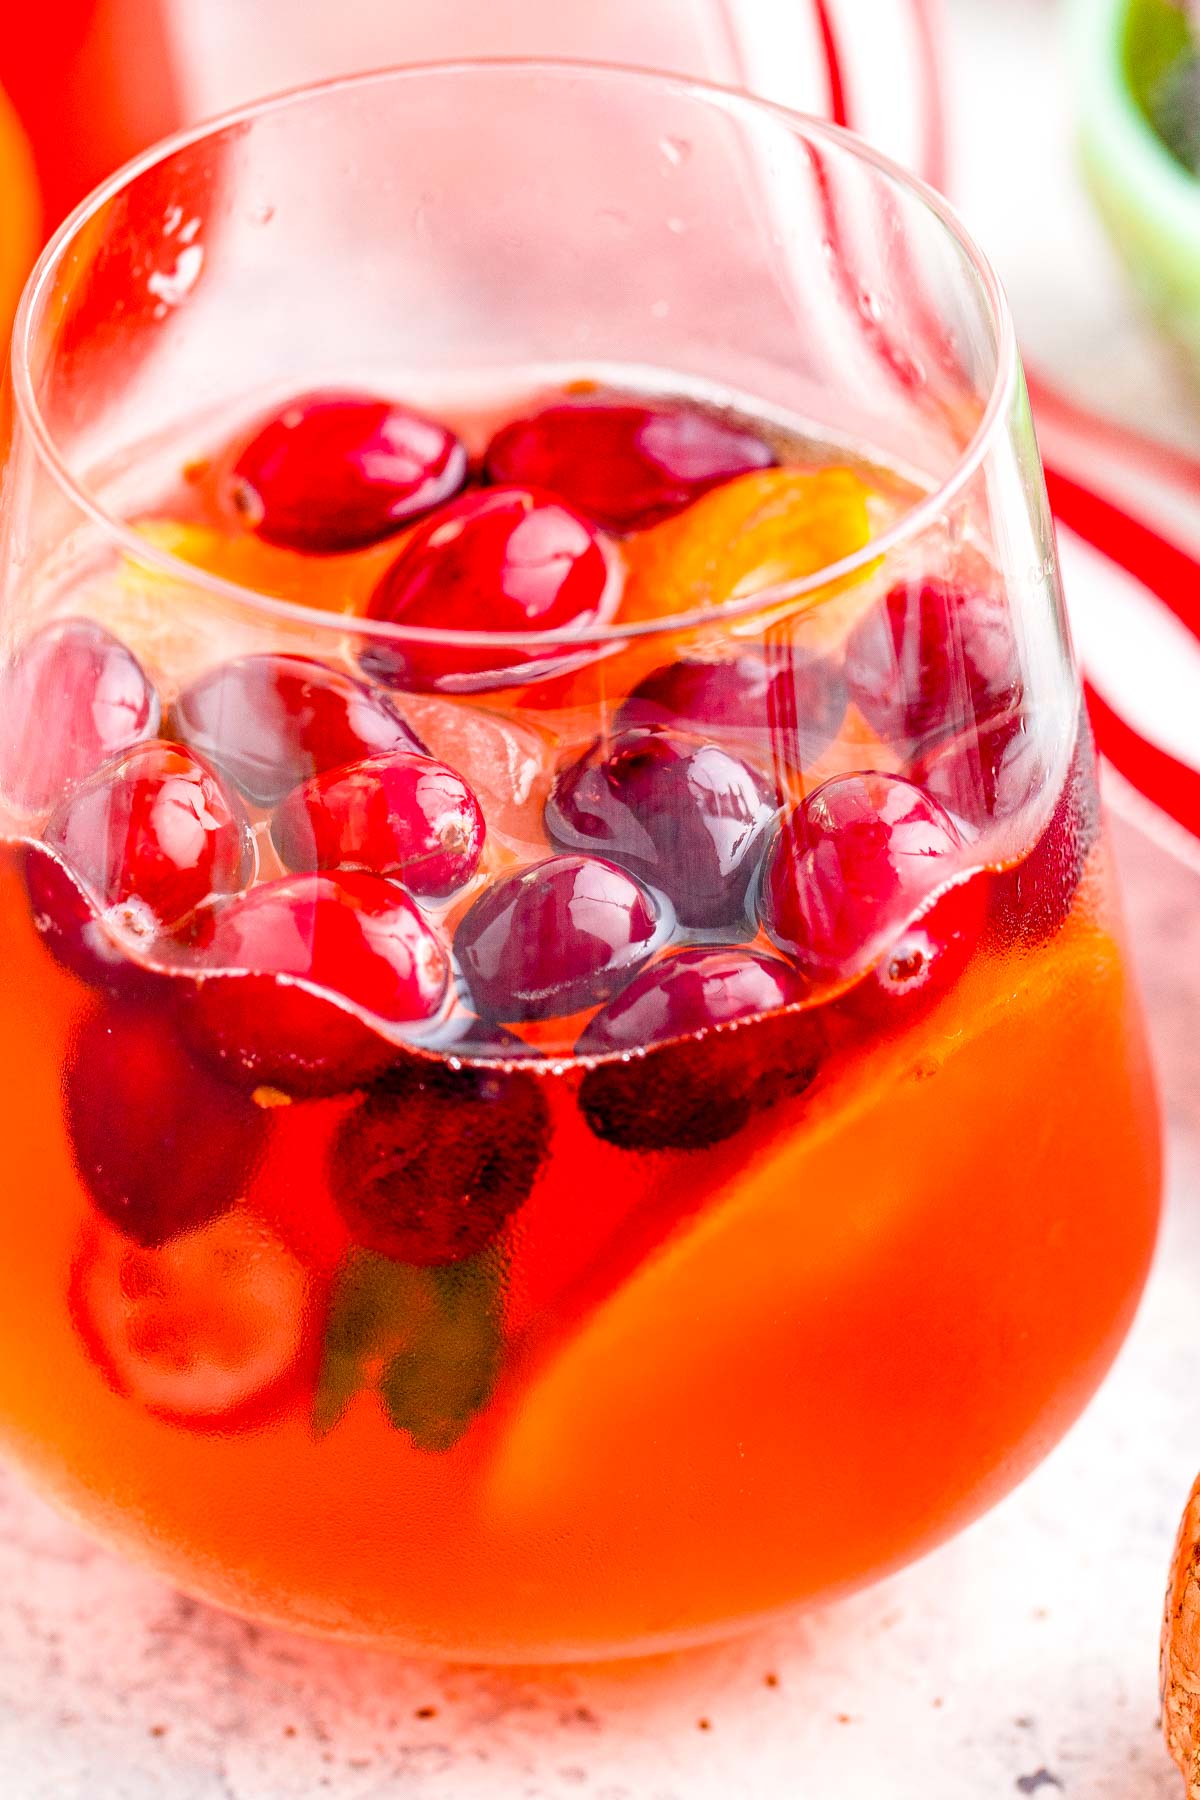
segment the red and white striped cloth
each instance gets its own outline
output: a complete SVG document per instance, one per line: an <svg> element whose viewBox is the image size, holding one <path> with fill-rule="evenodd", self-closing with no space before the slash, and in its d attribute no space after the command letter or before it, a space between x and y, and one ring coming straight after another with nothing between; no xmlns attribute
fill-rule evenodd
<svg viewBox="0 0 1200 1800"><path fill-rule="evenodd" d="M1196 685L1196 648L1200 643L1200 459L1076 406L1039 371L1030 370L1029 385L1058 533L1066 588L1097 742L1111 764L1134 790L1196 839L1200 839L1200 691ZM785 25L773 6L769 30L755 31L756 0L742 0L737 12L744 84L857 130L953 197L953 168L947 165L940 51L942 26L937 0L811 0Z"/></svg>

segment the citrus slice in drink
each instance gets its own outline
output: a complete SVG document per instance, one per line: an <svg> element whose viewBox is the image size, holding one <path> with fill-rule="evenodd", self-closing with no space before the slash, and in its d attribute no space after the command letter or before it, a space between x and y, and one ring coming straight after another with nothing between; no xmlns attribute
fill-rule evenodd
<svg viewBox="0 0 1200 1800"><path fill-rule="evenodd" d="M719 1564L731 1596L824 1590L947 1532L1013 1480L1007 1446L1023 1443L1022 1468L1045 1450L1091 1390L1129 1319L1128 1267L1147 1261L1151 1234L1144 1213L1122 1197L1142 1190L1155 1153L1149 1125L1111 1126L1129 1117L1125 987L1113 941L1075 921L1063 930L1052 958L1023 964L980 956L949 996L902 1039L827 1070L790 1129L749 1136L740 1163L719 1165L707 1199L681 1197L676 1228L635 1266L617 1266L573 1327L567 1320L514 1384L484 1500L497 1531L561 1540L564 1519L613 1584L638 1565L650 1609L703 1560L706 1583ZM1012 1203L1023 1150L1011 1140L1014 1115L1043 1120L1048 1091L1072 1113L1072 1161L1062 1189ZM692 1187L705 1181L706 1161L697 1154ZM718 1617L726 1596L707 1593Z"/></svg>
<svg viewBox="0 0 1200 1800"><path fill-rule="evenodd" d="M76 1328L109 1385L160 1418L193 1428L224 1431L261 1425L284 1412L305 1360L306 1320L310 1307L308 1275L296 1257L246 1210L237 1208L154 1249L143 1248L107 1226L88 1227L78 1250L72 1274L71 1309Z"/></svg>

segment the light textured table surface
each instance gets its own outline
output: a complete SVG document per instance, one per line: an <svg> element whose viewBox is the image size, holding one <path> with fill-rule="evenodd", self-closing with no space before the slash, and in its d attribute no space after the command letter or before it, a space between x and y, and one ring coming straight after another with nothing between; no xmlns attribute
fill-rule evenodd
<svg viewBox="0 0 1200 1800"><path fill-rule="evenodd" d="M9 1477L0 1475L0 1800L407 1800L965 1800L1056 1793L1093 1800L1173 1800L1179 1789L1156 1735L1155 1666L1160 1597L1176 1519L1200 1457L1200 880L1122 823L1116 833L1132 930L1162 1075L1169 1141L1169 1192L1163 1245L1138 1324L1101 1396L1047 1464L987 1519L912 1570L845 1604L714 1650L636 1666L530 1675L421 1667L261 1630L197 1606L96 1548ZM1028 106L1054 91L1053 7L1027 0L953 7L958 69L974 72L972 127L959 144L966 208L1006 274L1027 342L1086 390L1102 377L1108 404L1144 412L1191 433L1167 365L1133 324L1093 226L1076 211L1071 248L1018 197L1033 168L995 161L1018 90Z"/></svg>

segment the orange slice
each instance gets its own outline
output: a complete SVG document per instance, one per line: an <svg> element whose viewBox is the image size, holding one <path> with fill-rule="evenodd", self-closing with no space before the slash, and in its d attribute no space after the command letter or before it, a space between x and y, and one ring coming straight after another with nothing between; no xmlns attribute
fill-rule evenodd
<svg viewBox="0 0 1200 1800"><path fill-rule="evenodd" d="M621 547L626 566L625 588L615 622L668 621L673 616L720 606L803 579L865 547L871 534L868 506L871 490L851 469L834 467L820 470L768 469L737 477L700 498L680 514L625 541ZM803 642L819 647L844 635L849 623L841 595L826 587L800 599L780 601L758 613L709 626L702 632L657 632L555 681L531 685L519 693L520 704L539 711L607 713L648 673L699 643L760 636L767 630L797 632L796 619L802 620ZM852 599L855 614L863 601Z"/></svg>
<svg viewBox="0 0 1200 1800"><path fill-rule="evenodd" d="M631 619L657 618L723 604L804 579L864 547L869 540L868 487L851 469L834 467L820 470L770 469L743 475L709 492L680 514L634 537L625 546L628 574L620 616Z"/></svg>
<svg viewBox="0 0 1200 1800"><path fill-rule="evenodd" d="M210 574L258 594L280 598L322 610L350 614L363 614L375 584L398 555L404 536L398 535L367 551L336 557L307 556L266 544L249 532L224 531L210 525L167 519L141 521L136 529L147 542Z"/></svg>
<svg viewBox="0 0 1200 1800"><path fill-rule="evenodd" d="M554 1536L566 1519L583 1540L619 1539L630 1516L643 1543L668 1545L688 1525L683 1500L704 1507L704 1540L745 1535L748 1482L769 1514L776 1485L781 1532L803 1540L805 1494L840 1478L863 1483L863 1505L886 1505L870 1475L885 1438L932 1431L931 1412L946 1406L945 1431L978 1434L970 1382L938 1369L948 1352L983 1371L987 1388L1004 1385L998 1338L1024 1331L1014 1389L1056 1368L1072 1332L1087 1336L1088 1284L1107 1295L1133 1264L1144 1223L1121 1224L1127 1194L1114 1195L1107 1158L1145 1152L1131 1120L1125 993L1115 944L1092 926L1066 926L1051 954L1022 964L981 958L942 1005L904 1037L842 1068L785 1134L748 1139L742 1166L725 1165L703 1207L611 1290L515 1393L484 1497L498 1529ZM1056 1190L1067 1175L1044 1109L1069 1080L1070 1202ZM676 1176L695 1188L706 1172L701 1158ZM1031 1120L1030 1142L1014 1147L1014 1120ZM580 1168L580 1206L587 1206L587 1171Z"/></svg>
<svg viewBox="0 0 1200 1800"><path fill-rule="evenodd" d="M34 163L31 149L15 110L4 93L0 90L0 193L4 197L0 215L0 329L6 350L8 332L22 287L37 250L41 224L41 211Z"/></svg>

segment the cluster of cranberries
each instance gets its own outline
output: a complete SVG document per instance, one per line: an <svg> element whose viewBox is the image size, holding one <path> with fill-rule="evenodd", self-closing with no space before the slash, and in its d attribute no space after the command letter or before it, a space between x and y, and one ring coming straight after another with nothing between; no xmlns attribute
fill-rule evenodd
<svg viewBox="0 0 1200 1800"><path fill-rule="evenodd" d="M465 449L445 427L382 401L330 393L297 400L240 450L228 476L228 504L262 539L316 556L349 552L409 530L370 604L370 618L417 634L368 637L360 676L302 656L248 655L201 674L166 710L130 650L93 622L68 618L38 633L3 677L0 711L21 754L0 774L10 803L49 819L25 856L33 914L53 951L104 995L76 1037L66 1090L77 1160L98 1207L137 1242L153 1246L216 1215L244 1190L272 1128L263 1089L297 1100L354 1094L330 1142L329 1190L357 1240L401 1261L441 1264L475 1254L527 1197L548 1144L548 1116L538 1076L511 1065L537 1053L508 1027L559 1020L588 1059L579 1101L596 1136L627 1149L691 1148L728 1138L759 1108L806 1088L827 1053L830 1007L885 1021L943 990L964 965L996 907L1046 933L1068 906L1089 842L1087 763L1080 760L1046 836L1013 874L967 875L971 833L1025 799L1037 772L1025 724L1019 660L1006 608L990 594L932 580L898 585L856 626L839 661L761 644L719 661L687 656L656 669L628 694L610 732L560 767L544 815L552 855L480 885L486 821L464 775L431 757L388 690L494 686L521 646L438 642L421 630L508 634L591 629L611 606L611 538L663 520L717 483L772 462L771 448L750 430L688 403L571 397L502 427L471 487ZM810 756L835 738L850 702L903 757L909 774L840 774L788 806L775 771L777 744L801 738ZM414 1032L468 1060L462 1069L399 1047ZM457 895L460 907L451 942L438 914ZM281 874L257 880L267 837Z"/></svg>

